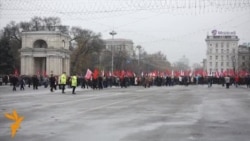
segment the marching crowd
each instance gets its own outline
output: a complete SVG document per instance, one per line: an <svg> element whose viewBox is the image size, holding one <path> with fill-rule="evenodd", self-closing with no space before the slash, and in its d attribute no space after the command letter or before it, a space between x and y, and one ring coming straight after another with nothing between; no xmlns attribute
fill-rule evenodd
<svg viewBox="0 0 250 141"><path fill-rule="evenodd" d="M59 76L55 76L52 74L46 77L34 75L32 76L19 76L13 75L7 76L7 75L3 77L3 82L6 86L9 82L13 88L13 91L16 91L16 87L20 87L20 90L25 90L26 85L28 88L33 87L34 90L38 90L38 86L44 86L45 88L49 87L51 92L57 89L61 89L63 94L65 92L65 88L68 87L72 88L72 94L76 94L75 91L76 87L96 89L101 89L108 88L113 86L117 87L126 88L130 86L142 86L146 88L152 86L167 86L182 85L186 86L191 85L203 85L207 84L209 88L214 84L218 84L223 86L226 85L226 88L233 84L238 88L238 85L245 86L250 89L250 75L243 77L236 76L232 77L228 76L221 77L205 76L206 77L200 76L180 76L176 77L172 76L156 76L154 77L146 75L138 77L136 76L129 77L125 75L121 77L111 76L99 76L95 78L91 77L90 79L87 79L83 76L71 75L73 76L67 76L65 72Z"/></svg>

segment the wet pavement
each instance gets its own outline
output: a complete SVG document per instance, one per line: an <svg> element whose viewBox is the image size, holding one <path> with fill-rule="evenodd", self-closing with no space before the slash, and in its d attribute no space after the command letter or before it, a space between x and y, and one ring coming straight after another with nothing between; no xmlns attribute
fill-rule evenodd
<svg viewBox="0 0 250 141"><path fill-rule="evenodd" d="M71 89L67 89L65 95L58 90L52 93L47 89L40 87L37 91L27 87L24 92L17 89L17 92L12 92L11 86L0 86L0 141L79 141L83 140L90 141L249 141L250 137L250 90L244 86L239 88L231 87L230 89L217 85L213 85L211 89L200 85L196 86L153 87L149 88L138 87L118 88L109 88L102 90L82 89L77 86L76 95L71 95ZM4 117L4 113L11 113L14 108L20 116L24 116L24 120L21 124L20 128L13 139L10 136L10 126L12 121Z"/></svg>

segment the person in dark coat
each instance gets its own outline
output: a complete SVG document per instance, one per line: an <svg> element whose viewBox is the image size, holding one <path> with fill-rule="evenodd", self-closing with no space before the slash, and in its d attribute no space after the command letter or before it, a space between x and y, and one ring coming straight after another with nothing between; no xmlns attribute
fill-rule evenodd
<svg viewBox="0 0 250 141"><path fill-rule="evenodd" d="M250 88L250 75L247 75L245 79L247 87L248 88Z"/></svg>
<svg viewBox="0 0 250 141"><path fill-rule="evenodd" d="M23 77L21 77L20 80L20 90L24 90L25 81Z"/></svg>
<svg viewBox="0 0 250 141"><path fill-rule="evenodd" d="M228 88L229 90L230 82L230 77L228 75L224 78L225 80L227 90Z"/></svg>
<svg viewBox="0 0 250 141"><path fill-rule="evenodd" d="M16 91L16 87L18 82L18 80L17 76L12 76L11 81L11 82L13 86L13 91Z"/></svg>
<svg viewBox="0 0 250 141"><path fill-rule="evenodd" d="M35 74L32 78L33 85L33 89L36 90L38 89L39 80L37 76Z"/></svg>
<svg viewBox="0 0 250 141"><path fill-rule="evenodd" d="M56 87L55 84L56 86L56 79L52 73L49 79L50 85L50 91L53 92Z"/></svg>
<svg viewBox="0 0 250 141"><path fill-rule="evenodd" d="M212 76L208 76L208 87L212 87L213 81L213 80Z"/></svg>
<svg viewBox="0 0 250 141"><path fill-rule="evenodd" d="M31 84L31 79L29 75L27 78L27 82L29 89Z"/></svg>
<svg viewBox="0 0 250 141"><path fill-rule="evenodd" d="M86 84L87 83L85 78L83 77L81 77L81 88L84 88L85 90Z"/></svg>

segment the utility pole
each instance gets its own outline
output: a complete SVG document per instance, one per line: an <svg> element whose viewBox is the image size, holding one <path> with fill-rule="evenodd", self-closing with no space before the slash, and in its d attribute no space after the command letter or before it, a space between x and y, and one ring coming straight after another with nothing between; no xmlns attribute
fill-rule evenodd
<svg viewBox="0 0 250 141"><path fill-rule="evenodd" d="M135 47L138 49L138 75L140 75L140 52L141 46L139 45Z"/></svg>
<svg viewBox="0 0 250 141"><path fill-rule="evenodd" d="M112 37L111 49L112 55L112 66L111 64L112 68L112 70L111 71L113 76L113 66L114 66L113 62L114 54L113 50L114 44L114 36L117 34L113 29L110 33L110 34Z"/></svg>

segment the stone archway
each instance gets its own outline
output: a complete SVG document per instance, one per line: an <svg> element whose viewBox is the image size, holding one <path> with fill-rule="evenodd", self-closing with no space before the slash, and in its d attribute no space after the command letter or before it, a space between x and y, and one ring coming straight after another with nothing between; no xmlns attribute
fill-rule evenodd
<svg viewBox="0 0 250 141"><path fill-rule="evenodd" d="M70 35L55 31L32 31L28 32L23 32L22 35L22 47L20 51L21 55L21 74L26 75L32 75L36 74L43 75L48 74L52 71L54 75L61 75L63 71L64 73L65 71L68 76L70 73L70 54L69 47Z"/></svg>
<svg viewBox="0 0 250 141"><path fill-rule="evenodd" d="M48 46L46 42L47 41L41 40L36 40L33 44L33 48L48 48Z"/></svg>
<svg viewBox="0 0 250 141"><path fill-rule="evenodd" d="M47 68L46 63L46 57L34 57L34 67L35 73L40 74L44 74L45 71L46 73L46 66ZM48 48L48 46L46 42L46 41L39 39L40 40L36 40L33 44L33 48L44 48L44 49Z"/></svg>

